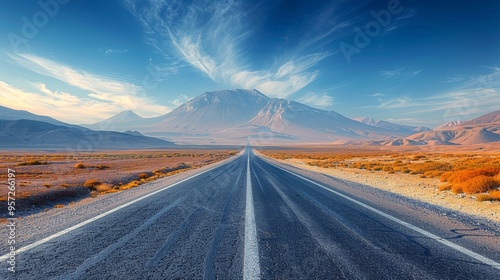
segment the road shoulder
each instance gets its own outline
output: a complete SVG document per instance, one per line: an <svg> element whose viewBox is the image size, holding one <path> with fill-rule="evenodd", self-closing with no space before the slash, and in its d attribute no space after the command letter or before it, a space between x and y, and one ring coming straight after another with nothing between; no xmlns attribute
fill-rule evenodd
<svg viewBox="0 0 500 280"><path fill-rule="evenodd" d="M320 174L336 179L342 182L350 188L366 191L396 202L404 203L413 208L417 207L429 210L440 215L451 218L472 226L480 225L484 229L500 234L500 203L493 203L489 202L483 203L467 198L461 198L451 193L438 191L437 187L438 179L420 178L412 175L404 174L393 174L375 173L346 169L330 169L311 166L300 160L295 159L287 160L280 160L267 157L255 151L263 159L284 168L289 169L303 175Z"/></svg>

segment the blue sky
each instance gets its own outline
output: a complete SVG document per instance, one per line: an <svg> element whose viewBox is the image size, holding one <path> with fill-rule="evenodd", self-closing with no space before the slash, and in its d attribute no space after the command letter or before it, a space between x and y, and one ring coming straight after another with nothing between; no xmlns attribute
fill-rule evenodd
<svg viewBox="0 0 500 280"><path fill-rule="evenodd" d="M450 120L465 120L500 109L500 1L419 1L415 0L353 1L301 1L260 1L216 0L169 1L147 0L142 1L56 0L26 1L0 0L0 105L46 115L72 123L92 123L129 109L145 117L157 116L168 112L187 100L207 91L237 88L257 89L269 96L295 100L317 108L336 111L349 117L366 116L404 124L434 126Z"/></svg>

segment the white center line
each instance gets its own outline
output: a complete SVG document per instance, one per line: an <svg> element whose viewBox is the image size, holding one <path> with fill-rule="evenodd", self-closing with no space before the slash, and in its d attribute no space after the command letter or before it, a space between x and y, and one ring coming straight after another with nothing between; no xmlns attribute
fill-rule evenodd
<svg viewBox="0 0 500 280"><path fill-rule="evenodd" d="M337 195L350 201L364 208L380 215L399 224L419 233L431 239L441 243L453 249L479 261L496 269L500 270L500 263L488 258L481 255L461 246L451 242L443 238L433 234L427 231L395 217L372 207L350 197L322 185L304 177L286 169L280 167L269 162L268 163L284 171L302 179L306 181L322 188Z"/></svg>
<svg viewBox="0 0 500 280"><path fill-rule="evenodd" d="M246 197L245 222L245 234L244 253L244 257L243 278L247 280L254 279L260 279L260 270L259 257L256 226L254 209L253 194L252 189L250 167L250 163L249 158L250 152L248 152L247 163Z"/></svg>

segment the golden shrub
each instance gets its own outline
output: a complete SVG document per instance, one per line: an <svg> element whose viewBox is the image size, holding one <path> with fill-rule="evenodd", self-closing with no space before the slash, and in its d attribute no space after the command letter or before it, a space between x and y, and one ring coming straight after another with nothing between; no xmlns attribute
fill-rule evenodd
<svg viewBox="0 0 500 280"><path fill-rule="evenodd" d="M448 191L452 189L452 185L450 184L446 184L439 186L438 190L441 191Z"/></svg>
<svg viewBox="0 0 500 280"><path fill-rule="evenodd" d="M96 191L100 193L107 192L111 191L113 189L113 185L105 183L102 183L94 187Z"/></svg>
<svg viewBox="0 0 500 280"><path fill-rule="evenodd" d="M471 194L476 193L481 193L490 191L495 189L499 187L499 185L492 177L484 176L486 175L482 175L475 177L464 182L460 184L463 191L463 192Z"/></svg>
<svg viewBox="0 0 500 280"><path fill-rule="evenodd" d="M93 189L97 186L101 184L102 183L98 180L94 179L87 179L89 180L85 181L84 186L85 187Z"/></svg>
<svg viewBox="0 0 500 280"><path fill-rule="evenodd" d="M74 168L83 169L87 167L81 162L78 162L80 163L75 164Z"/></svg>

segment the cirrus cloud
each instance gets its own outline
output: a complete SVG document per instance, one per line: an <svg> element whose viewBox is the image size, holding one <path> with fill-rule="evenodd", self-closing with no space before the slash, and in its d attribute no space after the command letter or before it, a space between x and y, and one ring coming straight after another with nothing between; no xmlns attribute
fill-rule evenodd
<svg viewBox="0 0 500 280"><path fill-rule="evenodd" d="M38 115L49 115L52 117L65 122L76 124L96 122L120 112L123 108L113 103L96 100L89 98L84 98L68 93L60 91L54 91L50 89L43 83L30 83L32 90L24 90L16 87L3 81L0 81L0 105L17 110L25 110Z"/></svg>
<svg viewBox="0 0 500 280"><path fill-rule="evenodd" d="M310 69L331 54L323 51L312 51L311 44L316 44L330 36L333 31L329 30L312 37L309 32L305 39L300 42L295 50L279 59L272 57L277 62L272 66L262 69L255 69L243 58L246 51L244 43L248 40L253 31L246 20L248 15L241 1L235 0L211 1L193 1L188 4L184 1L143 1L127 0L126 6L132 14L136 16L143 26L148 43L152 46L168 60L175 61L178 57L214 81L240 88L255 88L270 96L277 97L286 97L304 88L318 77L319 71ZM325 13L318 19L324 22ZM344 26L340 24L335 28Z"/></svg>
<svg viewBox="0 0 500 280"><path fill-rule="evenodd" d="M17 54L10 57L20 65L32 71L42 75L54 78L72 86L87 92L86 98L88 98L110 104L124 110L132 110L141 115L148 117L152 117L167 113L171 110L169 107L157 104L155 100L146 94L145 90L140 86L128 82L122 81L76 69L66 65L38 56L31 54Z"/></svg>

